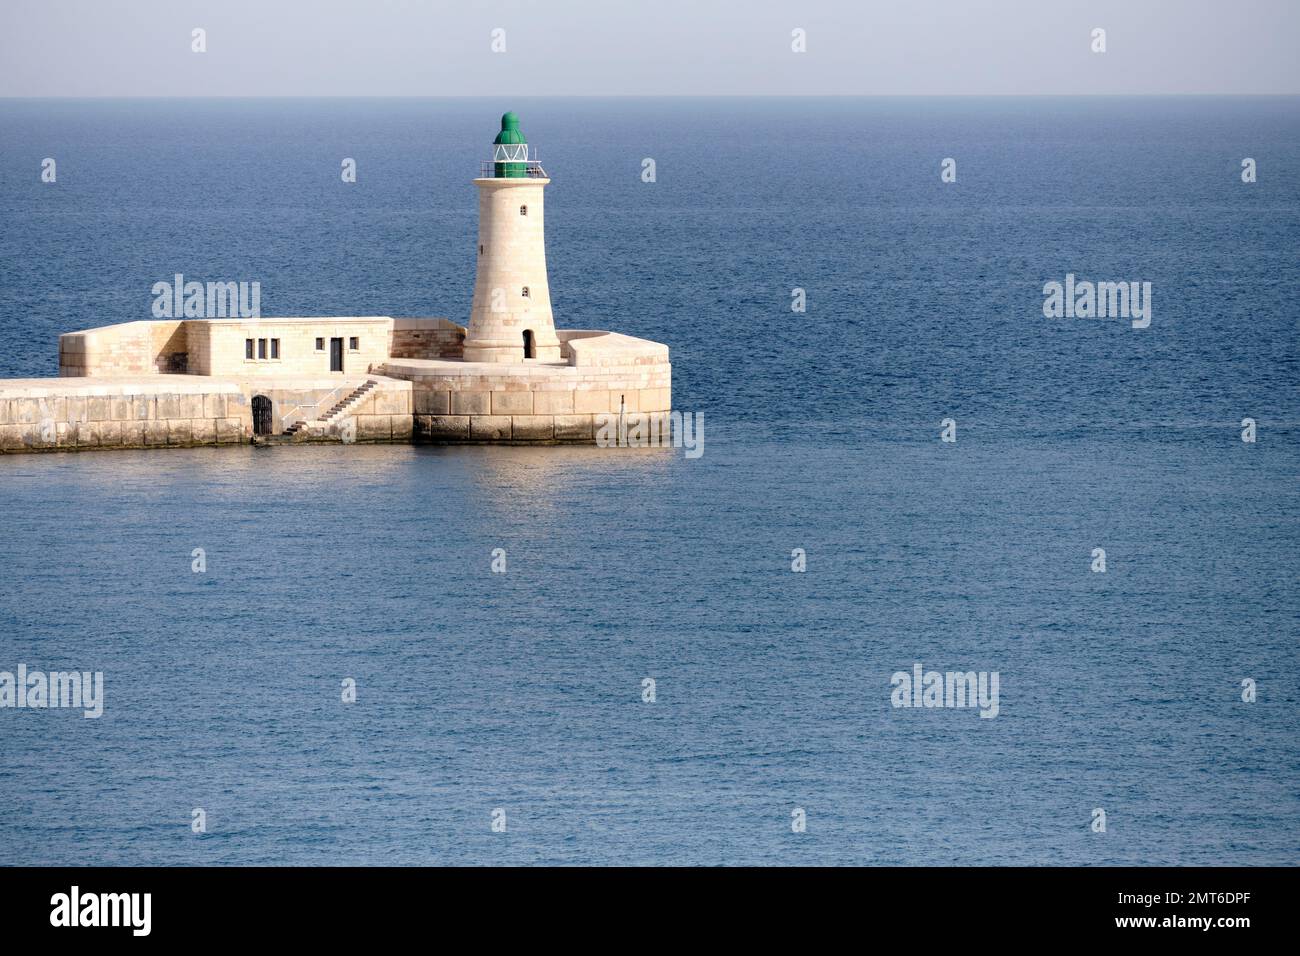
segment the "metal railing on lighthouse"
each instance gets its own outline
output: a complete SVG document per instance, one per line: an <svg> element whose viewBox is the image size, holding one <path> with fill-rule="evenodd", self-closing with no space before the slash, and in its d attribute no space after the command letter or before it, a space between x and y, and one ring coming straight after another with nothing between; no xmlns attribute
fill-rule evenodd
<svg viewBox="0 0 1300 956"><path fill-rule="evenodd" d="M548 178L534 150L530 156L529 146L525 143L517 144L494 144L492 160L481 163L481 178Z"/></svg>

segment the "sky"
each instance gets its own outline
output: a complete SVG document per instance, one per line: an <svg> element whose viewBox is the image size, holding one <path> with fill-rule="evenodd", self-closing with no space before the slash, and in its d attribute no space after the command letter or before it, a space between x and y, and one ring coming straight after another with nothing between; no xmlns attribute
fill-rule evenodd
<svg viewBox="0 0 1300 956"><path fill-rule="evenodd" d="M247 0L0 0L0 97L162 96L252 96L705 95L1300 94L1300 0L778 0ZM206 30L206 53L192 51L194 28ZM1093 30L1105 29L1106 52L1093 52ZM806 52L792 51L794 30L804 30ZM493 52L493 30L504 31L504 51Z"/></svg>

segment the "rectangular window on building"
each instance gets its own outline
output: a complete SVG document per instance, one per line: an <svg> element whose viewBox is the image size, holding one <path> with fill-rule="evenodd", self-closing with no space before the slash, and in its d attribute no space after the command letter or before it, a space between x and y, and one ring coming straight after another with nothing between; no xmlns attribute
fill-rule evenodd
<svg viewBox="0 0 1300 956"><path fill-rule="evenodd" d="M267 339L258 339L258 359L265 359L267 356Z"/></svg>
<svg viewBox="0 0 1300 956"><path fill-rule="evenodd" d="M359 350L359 337L349 337L349 350L355 351Z"/></svg>
<svg viewBox="0 0 1300 956"><path fill-rule="evenodd" d="M324 338L318 336L315 340L315 347L316 351L324 351Z"/></svg>
<svg viewBox="0 0 1300 956"><path fill-rule="evenodd" d="M251 339L246 339L246 359L254 359L254 340L250 338Z"/></svg>
<svg viewBox="0 0 1300 956"><path fill-rule="evenodd" d="M271 344L271 359L280 359L280 341L277 337L270 340Z"/></svg>

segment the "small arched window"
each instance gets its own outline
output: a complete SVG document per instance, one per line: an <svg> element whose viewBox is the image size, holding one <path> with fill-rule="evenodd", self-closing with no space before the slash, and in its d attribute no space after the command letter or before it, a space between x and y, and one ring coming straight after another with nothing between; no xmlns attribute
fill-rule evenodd
<svg viewBox="0 0 1300 956"><path fill-rule="evenodd" d="M535 358L534 336L532 330L523 330L523 339L524 359L530 359Z"/></svg>
<svg viewBox="0 0 1300 956"><path fill-rule="evenodd" d="M527 205L521 205L520 210L520 216L526 216L528 212L528 208Z"/></svg>
<svg viewBox="0 0 1300 956"><path fill-rule="evenodd" d="M478 250L480 255L484 253L484 247L481 243L479 246L479 250Z"/></svg>
<svg viewBox="0 0 1300 956"><path fill-rule="evenodd" d="M522 297L530 297L529 287L526 286L522 288Z"/></svg>

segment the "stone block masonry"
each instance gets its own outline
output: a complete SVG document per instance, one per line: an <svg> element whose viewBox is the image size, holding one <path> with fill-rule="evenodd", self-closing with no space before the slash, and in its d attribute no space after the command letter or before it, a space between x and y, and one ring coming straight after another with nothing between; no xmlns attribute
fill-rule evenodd
<svg viewBox="0 0 1300 956"><path fill-rule="evenodd" d="M397 318L392 320L389 349L389 358L440 359L458 359L462 357L466 328L441 318Z"/></svg>
<svg viewBox="0 0 1300 956"><path fill-rule="evenodd" d="M0 453L233 444L247 441L252 425L248 397L237 383L181 375L151 374L137 379L62 378L58 379L0 380Z"/></svg>
<svg viewBox="0 0 1300 956"><path fill-rule="evenodd" d="M189 345L185 321L138 321L63 334L59 341L59 375L71 377L95 377L138 376L187 372Z"/></svg>
<svg viewBox="0 0 1300 956"><path fill-rule="evenodd" d="M593 444L600 425L611 417L607 413L600 415L525 415L507 416L415 415L412 440L417 443L450 444ZM633 430L642 421L648 431L651 416L659 418L658 428L665 429L667 410L653 413L626 413L626 427Z"/></svg>
<svg viewBox="0 0 1300 956"><path fill-rule="evenodd" d="M671 371L667 346L612 333L561 330L562 362L495 363L391 358L380 370L387 377L411 382L415 441L443 443L594 443L599 417L621 413L632 416L671 411Z"/></svg>

